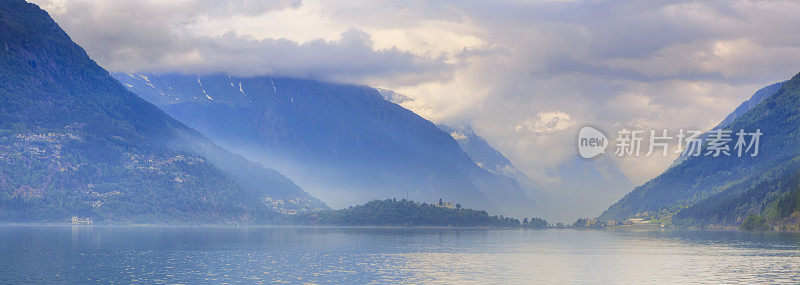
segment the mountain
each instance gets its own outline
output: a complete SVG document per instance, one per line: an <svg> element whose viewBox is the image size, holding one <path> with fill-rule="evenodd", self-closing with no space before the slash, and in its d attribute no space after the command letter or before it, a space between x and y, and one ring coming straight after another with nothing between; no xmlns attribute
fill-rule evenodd
<svg viewBox="0 0 800 285"><path fill-rule="evenodd" d="M29 222L33 221L62 222L73 216L92 218L96 221L142 223L221 223L266 222L276 211L294 211L308 207L324 207L284 176L226 151L126 89L97 64L38 6L19 0L0 1L0 133L0 222Z"/></svg>
<svg viewBox="0 0 800 285"><path fill-rule="evenodd" d="M753 108L766 98L776 93L785 82L785 81L766 86L759 90L749 99L738 106L733 112L728 115L716 126L712 130L722 129L731 124L733 121ZM679 164L689 157L687 153L683 153L673 162L672 166ZM698 138L704 139L708 138L709 133L705 133Z"/></svg>
<svg viewBox="0 0 800 285"><path fill-rule="evenodd" d="M535 201L536 207L532 209L531 214L557 221L571 222L578 218L589 217L606 208L609 203L619 200L625 193L620 189L629 189L633 187L630 181L611 161L601 158L586 160L576 156L547 170L548 181L540 183L527 176L515 166L501 153L494 148L468 125L460 125L456 127L439 124L439 128L451 135L470 158L480 167L495 174L509 177L517 181L529 197ZM399 104L403 104L413 101L413 99L390 90L378 89L384 99Z"/></svg>
<svg viewBox="0 0 800 285"><path fill-rule="evenodd" d="M754 108L759 104L765 99L769 97L778 92L786 81L783 81L766 86L756 92L752 97L741 104L731 113L724 118L714 129L719 129L728 126L735 121L735 120Z"/></svg>
<svg viewBox="0 0 800 285"><path fill-rule="evenodd" d="M474 161L476 165L492 173L513 178L522 184L528 185L535 188L536 183L513 165L505 156L494 148L483 138L474 132L474 130L468 125L453 128L446 125L437 125L440 129L446 132L457 141L462 150Z"/></svg>
<svg viewBox="0 0 800 285"><path fill-rule="evenodd" d="M774 216L774 222L784 218L791 200L791 193L797 186L792 177L800 168L800 75L780 85L779 89L771 95L769 90L756 95L765 97L754 107L740 115L733 114L731 122L724 129L736 132L742 129L748 132L759 130L764 134L760 137L759 154L755 157L745 156L698 156L689 158L635 189L605 211L599 218L617 220L635 216L658 216L671 218L671 222L676 225L701 226L735 226L741 224L751 215L763 215L779 207L783 214Z"/></svg>
<svg viewBox="0 0 800 285"><path fill-rule="evenodd" d="M517 168L511 161L500 152L489 144L484 138L479 135L468 125L461 125L457 127L451 127L447 125L441 124L437 126L442 130L448 133L456 140L463 151L474 161L476 165L496 175L508 177L515 180L522 188L528 196L532 198L536 203L536 207L531 209L533 215L544 217L551 217L559 219L570 220L572 216L563 215L564 206L573 203L568 199L545 192L539 184ZM401 94L395 94L393 97L387 98L387 100L394 101ZM406 101L411 100L404 97L400 97ZM384 90L380 92L384 95Z"/></svg>
<svg viewBox="0 0 800 285"><path fill-rule="evenodd" d="M301 79L266 77L241 78L227 75L131 74L120 73L114 75L131 90L160 107L175 118L206 135L223 146L285 173L309 192L335 207L343 207L372 200L397 197L425 201L435 201L440 198L461 203L466 207L486 209L495 213L527 215L534 204L514 179L492 173L476 165L449 134L438 129L435 125L412 112L384 99L378 90L369 87L326 83Z"/></svg>
<svg viewBox="0 0 800 285"><path fill-rule="evenodd" d="M601 156L591 159L585 159L575 154L574 158L565 161L556 165L546 173L548 177L557 179L556 181L543 185L549 193L558 194L550 207L555 208L560 217L559 221L572 222L579 218L591 217L607 208L610 203L617 201L635 186L608 156Z"/></svg>
<svg viewBox="0 0 800 285"><path fill-rule="evenodd" d="M528 196L535 197L534 202L545 197L534 180L530 178L521 171L506 157L496 149L489 144L484 138L479 135L468 125L460 125L457 127L453 127L443 124L438 124L437 127L451 136L458 143L460 147L474 162L479 167L494 174L511 178L515 180L524 189ZM379 93L386 100L401 105L414 100L392 90L384 89L377 89Z"/></svg>

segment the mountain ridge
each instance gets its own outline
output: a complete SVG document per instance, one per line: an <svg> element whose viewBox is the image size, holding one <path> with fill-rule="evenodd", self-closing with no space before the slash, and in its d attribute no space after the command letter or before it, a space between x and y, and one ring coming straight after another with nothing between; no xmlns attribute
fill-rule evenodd
<svg viewBox="0 0 800 285"><path fill-rule="evenodd" d="M115 73L116 77L131 90L160 106L163 110L230 148L261 161L269 160L283 162L268 166L282 170L314 195L341 207L375 199L411 196L417 200L432 201L441 198L458 201L462 204L508 214L513 211L523 215L533 204L513 179L496 175L476 166L454 139L427 120L400 106L384 99L379 91L370 87L324 83L308 80L265 76L246 78L225 75L135 74Z"/></svg>
<svg viewBox="0 0 800 285"><path fill-rule="evenodd" d="M66 221L71 216L83 216L106 222L141 223L214 223L267 222L274 213L274 205L261 200L272 191L282 191L313 200L293 183L258 165L248 164L247 168L257 174L219 168L216 164L245 164L241 156L232 155L146 101L128 91L95 62L38 6L19 0L0 1L0 117L0 221ZM257 187L253 184L244 185L244 181L257 181L258 177L263 177L262 181L276 179L274 183Z"/></svg>
<svg viewBox="0 0 800 285"><path fill-rule="evenodd" d="M628 218L635 215L672 217L672 224L697 226L724 225L734 226L743 222L748 214L760 213L779 196L789 190L785 187L769 188L761 185L772 183L778 184L788 175L797 171L800 167L800 146L796 139L800 134L798 110L800 110L800 73L781 85L775 93L764 97L762 101L751 109L736 118L723 129L753 131L757 129L763 132L760 142L760 152L757 157L743 156L726 156L714 158L706 156L691 157L685 161L669 169L660 175L635 189L618 202L610 207L599 218L604 220ZM726 204L716 202L724 200L731 201Z"/></svg>

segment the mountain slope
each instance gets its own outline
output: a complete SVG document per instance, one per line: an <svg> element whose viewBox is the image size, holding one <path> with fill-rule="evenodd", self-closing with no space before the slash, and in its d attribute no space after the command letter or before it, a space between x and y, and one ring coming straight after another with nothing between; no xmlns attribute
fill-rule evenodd
<svg viewBox="0 0 800 285"><path fill-rule="evenodd" d="M448 133L456 140L463 151L474 161L476 165L496 175L508 177L515 180L522 188L528 196L534 200L536 207L531 209L534 216L563 219L569 220L564 213L564 205L574 203L563 197L557 197L543 191L538 183L521 171L507 158L501 153L489 144L484 138L479 135L468 125L454 128L446 125L437 125L440 129ZM396 97L403 95L394 94L395 98L386 98L392 102ZM382 90L382 94L386 92Z"/></svg>
<svg viewBox="0 0 800 285"><path fill-rule="evenodd" d="M195 76L183 75L114 74L120 81L142 97L158 105L169 114L229 148L284 172L314 195L337 207L341 207L378 198L406 197L420 201L452 200L473 208L480 208L506 214L526 214L533 205L514 179L494 174L479 167L460 148L457 142L430 122L382 97L377 90L367 87L322 83L308 80L266 77L242 78L220 75Z"/></svg>
<svg viewBox="0 0 800 285"><path fill-rule="evenodd" d="M91 217L98 221L155 223L162 222L248 222L263 221L273 214L272 205L261 202L272 192L290 193L294 196L308 198L297 186L275 172L245 161L242 157L230 154L126 89L90 58L46 13L35 5L18 0L0 1L0 140L0 221L65 221L72 216ZM220 169L217 165L246 165L249 173L236 168ZM271 183L254 188L255 179Z"/></svg>
<svg viewBox="0 0 800 285"><path fill-rule="evenodd" d="M705 156L691 157L682 163L671 168L652 180L637 188L607 210L601 215L600 219L623 219L637 214L656 213L674 214L673 223L697 225L738 225L749 213L762 212L771 202L792 187L766 187L771 184L777 185L800 168L800 139L800 75L796 75L790 80L782 84L779 90L748 111L732 121L725 129L737 131L741 129L751 132L760 129L763 134L760 139L759 155L755 157L734 155L717 157Z"/></svg>
<svg viewBox="0 0 800 285"><path fill-rule="evenodd" d="M453 128L445 125L437 125L440 129L448 133L457 141L461 148L478 166L492 173L513 178L521 183L527 184L534 188L535 182L519 170L503 155L498 151L489 145L488 142L473 131L471 127L465 126L457 128Z"/></svg>
<svg viewBox="0 0 800 285"><path fill-rule="evenodd" d="M724 118L714 129L724 128L730 125L735 120L754 108L759 104L765 99L771 96L779 91L782 86L786 81L782 81L784 82L775 83L762 88L755 92L753 96L741 104L731 113Z"/></svg>
<svg viewBox="0 0 800 285"><path fill-rule="evenodd" d="M722 129L726 127L739 117L752 109L765 99L779 91L781 87L785 82L775 83L758 90L753 96L738 106L733 112L728 115L716 126L712 130ZM673 162L672 166L676 165L686 160L688 157L688 153L683 153ZM710 133L705 133L699 137L702 139L707 139L709 134Z"/></svg>

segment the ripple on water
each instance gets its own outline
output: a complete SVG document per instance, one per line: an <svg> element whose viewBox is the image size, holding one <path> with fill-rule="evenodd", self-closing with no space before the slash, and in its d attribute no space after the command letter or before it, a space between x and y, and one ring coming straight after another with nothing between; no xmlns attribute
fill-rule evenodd
<svg viewBox="0 0 800 285"><path fill-rule="evenodd" d="M733 232L658 231L650 232L619 232L552 230L534 231L514 230L438 229L367 229L249 228L87 227L0 226L0 283L42 282L191 283L201 282L216 283L415 283L439 282L452 283L528 282L535 281L550 283L638 283L642 282L715 283L800 283L800 236L789 234L756 234Z"/></svg>

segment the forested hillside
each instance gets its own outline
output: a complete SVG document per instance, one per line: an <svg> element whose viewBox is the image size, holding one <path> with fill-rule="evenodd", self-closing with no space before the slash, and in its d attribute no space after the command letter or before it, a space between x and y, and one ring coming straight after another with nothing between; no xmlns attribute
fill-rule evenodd
<svg viewBox="0 0 800 285"><path fill-rule="evenodd" d="M0 142L0 222L64 222L75 216L110 222L163 223L216 223L265 222L272 218L276 210L325 207L283 176L226 151L129 91L92 60L46 13L35 5L19 0L0 1ZM302 201L295 207L274 204L275 199Z"/></svg>
<svg viewBox="0 0 800 285"><path fill-rule="evenodd" d="M751 154L713 157L704 155L693 157L669 169L654 179L635 189L603 213L600 218L606 220L624 219L635 215L646 216L672 217L672 224L688 226L738 226L752 214L767 215L773 209L782 214L772 214L769 222L777 224L780 219L790 214L791 195L787 193L796 189L795 174L800 168L800 93L800 75L796 75L773 94L765 98L753 108L739 116L723 129L736 133L740 130L751 132L758 130L764 134L760 137L759 153L754 158ZM735 134L731 146L736 140Z"/></svg>

